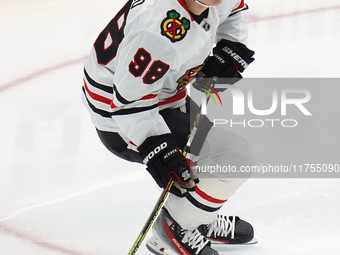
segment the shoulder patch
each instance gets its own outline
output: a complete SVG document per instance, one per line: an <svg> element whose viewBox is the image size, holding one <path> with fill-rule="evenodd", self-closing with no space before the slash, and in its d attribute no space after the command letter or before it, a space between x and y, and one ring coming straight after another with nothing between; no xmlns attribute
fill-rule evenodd
<svg viewBox="0 0 340 255"><path fill-rule="evenodd" d="M186 36L187 32L190 28L190 21L186 18L184 17L180 19L180 14L174 10L171 10L167 12L167 17L162 21L161 26L161 34L171 40L173 43L181 40Z"/></svg>
<svg viewBox="0 0 340 255"><path fill-rule="evenodd" d="M200 64L202 65L199 65L187 70L184 75L181 76L177 81L178 85L177 90L181 91L181 90L185 89L185 88L196 76L202 68L203 68L204 64Z"/></svg>

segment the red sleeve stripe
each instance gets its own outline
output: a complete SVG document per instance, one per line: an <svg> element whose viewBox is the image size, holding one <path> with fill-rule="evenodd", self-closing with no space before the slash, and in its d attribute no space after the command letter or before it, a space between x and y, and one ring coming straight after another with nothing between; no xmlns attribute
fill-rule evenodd
<svg viewBox="0 0 340 255"><path fill-rule="evenodd" d="M85 79L83 79L84 83L84 86L86 91L92 99L103 103L106 104L110 105L112 100L107 98L97 94L89 90L89 89L86 83Z"/></svg>
<svg viewBox="0 0 340 255"><path fill-rule="evenodd" d="M214 198L206 194L206 193L199 189L197 185L196 186L196 191L195 189L196 194L203 198L204 199L210 202L216 203L219 204L225 203L228 200L222 200Z"/></svg>
<svg viewBox="0 0 340 255"><path fill-rule="evenodd" d="M240 5L236 8L231 11L233 12L239 10L243 8L244 8L245 5L244 0L241 0Z"/></svg>
<svg viewBox="0 0 340 255"><path fill-rule="evenodd" d="M145 96L138 100L137 101L152 99L157 97L159 95L157 94L153 94ZM111 109L113 109L117 107L114 103L113 100L112 100L110 104ZM130 102L128 103L131 103L136 102L134 101Z"/></svg>
<svg viewBox="0 0 340 255"><path fill-rule="evenodd" d="M117 107L114 103L112 99L110 105L111 109L113 109Z"/></svg>
<svg viewBox="0 0 340 255"><path fill-rule="evenodd" d="M152 94L145 96L138 100L146 100L155 98L159 95L157 94Z"/></svg>
<svg viewBox="0 0 340 255"><path fill-rule="evenodd" d="M136 147L138 147L136 144L131 141L130 140L130 144L131 144Z"/></svg>
<svg viewBox="0 0 340 255"><path fill-rule="evenodd" d="M159 102L158 104L159 106L172 103L180 100L186 97L186 90L183 91L168 99L162 102Z"/></svg>

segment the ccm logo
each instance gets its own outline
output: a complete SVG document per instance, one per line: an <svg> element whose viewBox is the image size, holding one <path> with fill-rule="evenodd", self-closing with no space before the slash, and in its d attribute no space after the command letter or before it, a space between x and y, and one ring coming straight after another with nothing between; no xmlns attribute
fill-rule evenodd
<svg viewBox="0 0 340 255"><path fill-rule="evenodd" d="M157 154L162 150L166 148L167 147L167 143L166 142L162 143L162 144L158 146L152 151L144 158L143 163L146 164Z"/></svg>

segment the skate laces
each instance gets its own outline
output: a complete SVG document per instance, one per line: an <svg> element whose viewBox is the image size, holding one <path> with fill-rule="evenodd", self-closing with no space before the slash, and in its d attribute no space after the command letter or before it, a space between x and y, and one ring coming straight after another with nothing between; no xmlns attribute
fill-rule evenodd
<svg viewBox="0 0 340 255"><path fill-rule="evenodd" d="M196 254L198 254L205 246L205 245L210 242L206 239L204 237L198 230L198 229L193 230L195 231L189 230L181 229L181 234L183 235L182 240L183 243L187 243L189 247L190 247L193 249L197 249L195 253Z"/></svg>
<svg viewBox="0 0 340 255"><path fill-rule="evenodd" d="M211 237L212 234L214 234L215 239L217 236L226 237L231 233L231 239L234 239L235 229L235 224L236 220L235 216L228 217L226 216L218 215L216 220L207 227L209 228L207 236L210 237ZM229 219L232 218L232 220Z"/></svg>

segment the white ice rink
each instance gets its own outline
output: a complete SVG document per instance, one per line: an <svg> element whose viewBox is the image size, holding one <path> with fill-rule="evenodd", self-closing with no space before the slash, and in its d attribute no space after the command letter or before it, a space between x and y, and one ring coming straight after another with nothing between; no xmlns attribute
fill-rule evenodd
<svg viewBox="0 0 340 255"><path fill-rule="evenodd" d="M0 0L0 255L116 255L127 254L161 191L141 165L124 162L110 154L99 141L85 109L80 102L82 79L82 64L98 34L126 1L118 0ZM225 214L237 214L253 224L259 243L253 246L231 246L218 249L221 255L301 255L340 254L340 179L302 179L286 178L282 179L249 179L221 210ZM256 50L256 60L245 72L244 77L285 77L340 78L340 0L288 0L282 1L260 0L247 0L251 13L249 28L249 48ZM143 244L137 254L150 254ZM340 141L338 134L333 137Z"/></svg>

